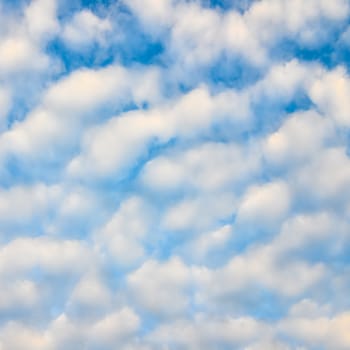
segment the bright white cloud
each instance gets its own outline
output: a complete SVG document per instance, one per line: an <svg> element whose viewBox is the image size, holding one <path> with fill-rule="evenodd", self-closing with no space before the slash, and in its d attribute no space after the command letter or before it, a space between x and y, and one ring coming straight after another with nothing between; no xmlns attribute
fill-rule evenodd
<svg viewBox="0 0 350 350"><path fill-rule="evenodd" d="M179 320L172 323L163 325L154 331L150 336L153 342L157 344L175 344L173 345L180 348L203 349L211 349L216 346L220 346L225 347L229 346L234 347L241 347L257 339L265 337L270 333L269 326L248 317L236 318L227 317L223 319L207 319L199 314L193 323L186 320Z"/></svg>

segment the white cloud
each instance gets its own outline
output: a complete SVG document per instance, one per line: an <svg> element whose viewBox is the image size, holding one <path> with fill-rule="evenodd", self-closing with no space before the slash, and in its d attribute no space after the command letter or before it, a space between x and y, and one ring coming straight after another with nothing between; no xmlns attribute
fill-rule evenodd
<svg viewBox="0 0 350 350"><path fill-rule="evenodd" d="M83 176L87 175L101 177L117 172L121 173L142 156L152 140L156 140L160 145L168 141L173 137L193 138L201 132L224 120L235 122L244 121L249 117L246 105L246 99L233 91L225 91L212 97L206 88L202 87L193 90L176 100L156 108L145 111L131 111L111 119L106 123L87 132L82 145L82 152L78 157L74 158L68 166L68 173L74 176Z"/></svg>
<svg viewBox="0 0 350 350"><path fill-rule="evenodd" d="M350 321L350 315L347 311L340 314L337 314L330 318L326 317L311 318L307 317L291 317L281 321L279 328L283 333L293 337L294 339L298 339L301 344L316 347L324 346L328 348L344 350L350 347L350 338L348 330L348 326Z"/></svg>
<svg viewBox="0 0 350 350"><path fill-rule="evenodd" d="M168 55L176 58L180 70L214 63L223 54L242 57L253 65L269 65L269 50L282 40L288 38L309 47L313 47L324 41L328 31L323 30L324 23L335 27L346 19L349 9L348 3L344 0L336 0L331 3L326 0L312 0L306 4L300 0L274 0L254 1L245 12L239 13L234 9L224 12L213 9L203 8L199 3L166 0L160 1L149 0L146 4L138 0L129 0L125 2L132 10L143 24L144 30L156 36L166 36Z"/></svg>
<svg viewBox="0 0 350 350"><path fill-rule="evenodd" d="M23 37L10 37L0 42L0 72L6 75L10 73L26 70L43 70L47 68L49 63L49 58L42 53L27 39Z"/></svg>
<svg viewBox="0 0 350 350"><path fill-rule="evenodd" d="M20 350L26 348L44 350L56 350L64 348L72 350L78 346L91 350L98 348L111 349L116 346L121 347L133 336L138 329L140 324L139 318L131 308L123 307L110 313L94 322L84 322L84 320L76 321L68 318L66 314L61 314L49 324L47 328L43 330L36 329L17 322L8 322L0 331L0 349Z"/></svg>
<svg viewBox="0 0 350 350"><path fill-rule="evenodd" d="M296 175L296 187L300 193L301 197L307 191L309 200L312 199L319 203L324 201L330 205L336 201L339 205L346 199L349 192L350 170L350 159L347 157L345 148L327 148L322 153L318 153L310 163L299 169Z"/></svg>
<svg viewBox="0 0 350 350"><path fill-rule="evenodd" d="M123 340L133 334L138 330L140 323L139 318L131 308L124 307L124 308L114 313L108 315L94 324L91 328L89 332L90 333L89 337L91 340L92 348L95 344L100 347L106 346L110 348L121 342Z"/></svg>
<svg viewBox="0 0 350 350"><path fill-rule="evenodd" d="M139 17L146 29L147 28L152 28L152 30L157 30L157 27L167 25L171 19L173 7L172 6L173 0L148 0L144 1L140 0L125 0L125 2Z"/></svg>
<svg viewBox="0 0 350 350"><path fill-rule="evenodd" d="M232 193L219 192L206 195L205 194L190 198L186 198L176 203L166 210L161 223L162 227L168 230L187 230L210 229L218 220L227 218L235 212L237 202L235 197Z"/></svg>
<svg viewBox="0 0 350 350"><path fill-rule="evenodd" d="M332 118L338 125L348 127L350 126L350 102L348 98L350 91L350 80L344 68L343 67L339 67L331 71L325 71L311 86L309 90L310 97L320 110L324 114Z"/></svg>
<svg viewBox="0 0 350 350"><path fill-rule="evenodd" d="M180 188L192 187L205 191L211 191L226 187L253 176L257 171L259 167L259 150L255 149L245 149L234 143L202 143L201 145L190 149L180 153L170 153L169 156L163 156L153 159L146 164L141 175L141 181L145 184L153 189L160 190L177 190Z"/></svg>
<svg viewBox="0 0 350 350"><path fill-rule="evenodd" d="M69 240L55 240L44 237L36 238L18 238L0 247L0 275L8 275L24 273L35 267L40 268L49 273L55 274L66 273L75 273L80 272L90 264L94 262L91 259L92 255L86 244L79 241Z"/></svg>
<svg viewBox="0 0 350 350"><path fill-rule="evenodd" d="M44 95L41 104L29 113L23 121L15 123L12 128L0 136L0 156L14 155L45 159L54 159L60 151L64 152L78 142L80 133L92 122L98 109L102 107L110 107L124 105L132 100L136 103L147 101L152 102L158 98L158 80L157 71L153 69L142 69L128 70L119 66L110 66L102 69L84 69L75 71L70 75L60 80L49 88ZM149 91L150 86L155 89Z"/></svg>
<svg viewBox="0 0 350 350"><path fill-rule="evenodd" d="M5 224L18 223L22 223L22 224L30 222L34 218L40 216L49 210L54 208L60 200L62 193L60 186L56 185L49 186L39 183L32 186L15 186L8 189L0 189L0 223Z"/></svg>
<svg viewBox="0 0 350 350"><path fill-rule="evenodd" d="M164 350L169 348L203 350L230 348L252 350L324 348L344 350L350 348L348 300L350 282L346 253L349 247L350 189L350 160L347 148L350 106L346 96L350 95L349 73L337 63L343 60L348 32L349 4L347 0L247 0L245 10L237 12L243 1L222 1L220 6L210 1L154 0L130 0L78 9L68 1L32 0L16 5L0 4L0 166L4 167L0 175L0 349L73 350L77 349ZM98 47L110 65L99 67L94 48ZM328 50L314 58L312 54L325 46ZM326 56L333 68L325 68Z"/></svg>
<svg viewBox="0 0 350 350"><path fill-rule="evenodd" d="M162 325L152 332L149 338L151 342L159 345L166 344L170 347L185 349L210 349L229 346L241 348L257 339L267 337L270 332L269 326L250 317L243 317L239 318L227 317L220 319L217 318L209 319L202 315L196 315L195 319L191 321L181 319L171 323Z"/></svg>
<svg viewBox="0 0 350 350"><path fill-rule="evenodd" d="M280 233L273 242L274 249L277 254L282 255L286 257L290 254L300 253L306 248L319 244L325 243L327 246L328 254L335 255L339 250L340 246L346 242L348 234L347 235L348 228L345 221L338 216L328 212L323 211L307 215L305 214L300 214L285 221L282 226Z"/></svg>
<svg viewBox="0 0 350 350"><path fill-rule="evenodd" d="M14 350L20 350L29 346L34 349L42 350L46 350L50 349L49 344L49 340L38 331L34 329L25 326L19 323L11 322L1 329L0 334L1 334L0 347L1 350L9 349Z"/></svg>
<svg viewBox="0 0 350 350"><path fill-rule="evenodd" d="M38 286L33 282L29 280L20 280L10 281L2 280L1 283L2 287L0 293L0 309L2 313L9 310L18 309L26 310L38 305L40 301L40 292Z"/></svg>
<svg viewBox="0 0 350 350"><path fill-rule="evenodd" d="M341 21L345 19L349 9L347 2L343 0L338 0L330 3L326 0L319 1L315 0L310 1L306 4L299 0L267 0L254 3L247 12L246 17L249 25L263 42L268 45L275 42L281 37L290 37L295 39L306 45L314 45L319 37L320 22L324 21Z"/></svg>
<svg viewBox="0 0 350 350"><path fill-rule="evenodd" d="M75 217L80 217L88 215L93 215L95 209L96 211L96 206L99 202L95 195L91 193L92 192L84 188L75 188L69 191L65 191L67 192L62 200L58 209L59 214L65 219Z"/></svg>
<svg viewBox="0 0 350 350"><path fill-rule="evenodd" d="M282 295L289 297L299 295L316 285L327 276L327 267L321 263L307 263L294 253L301 252L305 248L321 241L325 241L332 236L334 224L338 221L325 213L320 213L312 216L298 216L286 222L283 226L280 233L267 244L253 244L244 252L235 256L224 266L216 269L211 269L204 267L194 267L194 276L199 285L197 297L197 303L206 304L211 301L215 304L222 298L258 287L266 288Z"/></svg>
<svg viewBox="0 0 350 350"><path fill-rule="evenodd" d="M56 83L49 89L44 97L44 105L62 114L62 117L68 117L72 115L83 115L106 103L110 103L113 98L117 97L119 101L126 97L125 95L130 86L130 82L128 82L128 72L125 68L118 66L110 66L100 69L85 69L77 70Z"/></svg>
<svg viewBox="0 0 350 350"><path fill-rule="evenodd" d="M0 132L1 132L7 128L7 115L11 107L12 100L10 91L6 88L0 87Z"/></svg>
<svg viewBox="0 0 350 350"><path fill-rule="evenodd" d="M292 306L289 311L289 315L293 317L310 318L326 317L330 315L330 305L320 305L315 302L315 301L308 299L302 299L302 300Z"/></svg>
<svg viewBox="0 0 350 350"><path fill-rule="evenodd" d="M142 198L132 197L125 200L117 211L112 217L95 235L95 243L98 250L103 254L107 253L112 259L114 261L122 265L129 265L138 262L144 255L143 241L151 222L152 209Z"/></svg>
<svg viewBox="0 0 350 350"><path fill-rule="evenodd" d="M105 38L105 34L112 30L112 26L109 20L100 18L90 11L88 10L82 10L74 15L71 21L67 23L63 30L62 35L65 42L74 49L79 49L79 47L91 44L97 42L103 44Z"/></svg>
<svg viewBox="0 0 350 350"><path fill-rule="evenodd" d="M296 161L309 159L320 151L326 140L331 138L334 134L334 130L332 122L312 111L294 113L283 123L279 130L269 135L264 143L264 147L266 158L274 164L279 164L283 166L287 166Z"/></svg>
<svg viewBox="0 0 350 350"><path fill-rule="evenodd" d="M111 306L112 296L111 292L103 280L96 271L85 274L82 277L74 288L67 302L67 306L68 310L76 310L85 317L90 313L96 313L98 314L106 312Z"/></svg>
<svg viewBox="0 0 350 350"><path fill-rule="evenodd" d="M188 285L190 276L190 272L186 265L178 258L174 257L165 262L160 262L153 260L148 260L138 269L129 274L127 278L127 283L136 303L140 305L149 312L158 315L162 315L169 316L179 314L185 311L188 306L189 300L185 290Z"/></svg>
<svg viewBox="0 0 350 350"><path fill-rule="evenodd" d="M57 33L59 29L59 25L58 21L56 17L56 13L57 5L56 0L34 0L29 4L24 13L25 19L26 28L32 38L38 41L44 40L53 35Z"/></svg>
<svg viewBox="0 0 350 350"><path fill-rule="evenodd" d="M207 258L208 254L216 250L224 247L232 235L232 227L229 225L225 225L215 230L208 232L202 234L197 238L192 241L188 244L185 249L188 254L196 259L200 259Z"/></svg>
<svg viewBox="0 0 350 350"><path fill-rule="evenodd" d="M238 207L237 216L237 221L241 224L248 224L253 225L257 224L262 225L273 226L286 216L285 215L288 213L291 202L291 194L287 183L279 181L269 183L258 186L255 185L248 189L246 193L243 197Z"/></svg>
<svg viewBox="0 0 350 350"><path fill-rule="evenodd" d="M255 343L249 345L244 349L247 350L293 350L291 349L300 350L306 350L308 349L302 347L292 348L287 344L277 340L271 339L264 340L265 340L255 342Z"/></svg>
<svg viewBox="0 0 350 350"><path fill-rule="evenodd" d="M50 56L45 53L45 46L48 40L54 36L59 30L59 25L56 16L56 0L34 0L27 5L23 10L23 16L15 17L8 13L8 19L2 19L3 24L3 29L0 35L0 76L9 78L12 84L11 78L13 74L34 72L37 74L41 72L45 72L49 67L54 71L56 68Z"/></svg>
<svg viewBox="0 0 350 350"><path fill-rule="evenodd" d="M233 258L225 266L216 270L211 270L207 268L196 268L194 271L199 287L196 297L197 304L210 306L218 308L220 305L219 301L231 296L244 292L245 293L254 288L265 288L280 295L288 297L297 296L301 294L319 282L325 275L325 267L321 264L312 265L300 260L291 261L283 263L279 261L280 256L273 251L273 247L267 246L261 246Z"/></svg>

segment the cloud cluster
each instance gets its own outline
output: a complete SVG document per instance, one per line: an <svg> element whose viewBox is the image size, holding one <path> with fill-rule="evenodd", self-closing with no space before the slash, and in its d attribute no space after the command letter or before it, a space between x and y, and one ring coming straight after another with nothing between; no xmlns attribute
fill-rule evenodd
<svg viewBox="0 0 350 350"><path fill-rule="evenodd" d="M291 0L231 1L138 0L75 2L51 0L0 2L0 255L0 350L119 349L123 350L208 349L282 350L349 349L350 235L350 109L349 38L350 8L347 0Z"/></svg>

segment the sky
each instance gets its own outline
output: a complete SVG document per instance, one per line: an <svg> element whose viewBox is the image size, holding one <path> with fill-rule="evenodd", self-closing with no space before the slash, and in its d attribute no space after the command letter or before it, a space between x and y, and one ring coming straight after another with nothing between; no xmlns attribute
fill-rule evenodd
<svg viewBox="0 0 350 350"><path fill-rule="evenodd" d="M0 350L343 350L350 349L350 1L341 0L0 0Z"/></svg>

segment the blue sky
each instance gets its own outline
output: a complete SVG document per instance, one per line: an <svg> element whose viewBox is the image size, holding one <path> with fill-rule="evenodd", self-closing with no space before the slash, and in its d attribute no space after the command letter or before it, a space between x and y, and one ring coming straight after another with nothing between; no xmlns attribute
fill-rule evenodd
<svg viewBox="0 0 350 350"><path fill-rule="evenodd" d="M346 0L229 0L217 1L153 0L87 1L50 0L0 1L0 350L115 350L216 350L229 349L256 350L341 350L350 349L350 132L350 3Z"/></svg>

